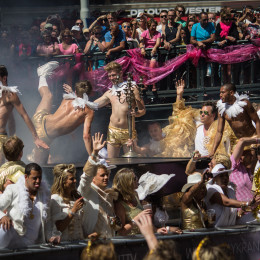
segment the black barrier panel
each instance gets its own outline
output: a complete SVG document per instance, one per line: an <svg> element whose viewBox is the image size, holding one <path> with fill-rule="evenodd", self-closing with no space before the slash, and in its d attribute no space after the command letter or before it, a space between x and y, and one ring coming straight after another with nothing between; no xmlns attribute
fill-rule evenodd
<svg viewBox="0 0 260 260"><path fill-rule="evenodd" d="M234 227L224 230L206 230L203 232L196 232L179 235L158 236L157 239L168 240L174 240L177 244L178 251L182 256L182 260L190 260L192 257L193 250L197 247L199 243L205 236L209 236L214 245L226 243L230 246L233 251L236 260L254 260L260 258L260 242L259 238L260 234L260 227L256 226L248 226L241 229ZM32 246L25 249L17 250L0 250L0 259L6 259L19 260L23 259L30 260L57 260L61 259L64 260L79 259L81 253L87 243L86 241L77 241L79 242L63 243L57 246L51 246L47 244ZM112 239L119 260L141 260L148 251L148 248L145 241L140 234L134 237L117 237L116 239Z"/></svg>

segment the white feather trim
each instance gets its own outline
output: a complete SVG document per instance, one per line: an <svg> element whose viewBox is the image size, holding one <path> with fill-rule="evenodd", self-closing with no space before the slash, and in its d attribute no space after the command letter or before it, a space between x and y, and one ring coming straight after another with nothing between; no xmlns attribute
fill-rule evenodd
<svg viewBox="0 0 260 260"><path fill-rule="evenodd" d="M226 103L223 103L220 99L217 103L218 112L219 112L222 117L224 113L230 118L235 117L244 111L243 107L247 105L248 104L244 101L242 100L248 100L248 96L246 95L240 95L240 97L236 91L235 95L236 101L235 100L234 104L230 105Z"/></svg>
<svg viewBox="0 0 260 260"><path fill-rule="evenodd" d="M80 109L84 109L86 105L91 109L94 110L98 110L98 103L96 103L89 101L88 95L85 93L83 94L83 98L77 97L75 93L73 92L74 93L64 94L63 93L63 98L66 99L73 99L72 104L75 109L82 108Z"/></svg>
<svg viewBox="0 0 260 260"><path fill-rule="evenodd" d="M2 92L5 91L13 93L19 93L21 95L20 91L19 91L17 86L3 86L2 82L0 80L0 99L2 96Z"/></svg>
<svg viewBox="0 0 260 260"><path fill-rule="evenodd" d="M18 186L19 194L19 207L21 212L24 216L28 217L32 209L29 205L29 193L26 188L25 183L25 177L21 176L18 180L16 184ZM39 209L40 213L42 210L42 218L45 220L47 217L48 204L50 200L50 193L46 183L42 180L38 193L37 191L36 202L35 206ZM41 209L41 205L42 203L42 207Z"/></svg>

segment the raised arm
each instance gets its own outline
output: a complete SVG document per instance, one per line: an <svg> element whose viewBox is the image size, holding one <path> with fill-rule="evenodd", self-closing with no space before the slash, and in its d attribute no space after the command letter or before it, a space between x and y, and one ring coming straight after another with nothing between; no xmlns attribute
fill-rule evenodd
<svg viewBox="0 0 260 260"><path fill-rule="evenodd" d="M33 137L35 145L39 148L40 147L47 149L49 148L49 146L39 138L34 126L32 122L22 104L20 101L20 100L16 94L12 94L11 102L13 104L17 111L23 119L30 131Z"/></svg>
<svg viewBox="0 0 260 260"><path fill-rule="evenodd" d="M83 130L83 138L86 149L89 155L90 155L92 151L91 142L91 126L94 116L94 111L90 109L89 109L87 114L85 118Z"/></svg>
<svg viewBox="0 0 260 260"><path fill-rule="evenodd" d="M217 134L216 132L214 143L213 150L212 150L210 155L208 156L210 157L214 155L221 141L225 125L225 121L224 117L222 117L219 113L218 116L218 121Z"/></svg>
<svg viewBox="0 0 260 260"><path fill-rule="evenodd" d="M240 159L243 153L244 149L244 147L253 144L259 144L260 142L260 138L250 137L245 137L240 139L236 145L232 154L234 158L234 159L237 163Z"/></svg>

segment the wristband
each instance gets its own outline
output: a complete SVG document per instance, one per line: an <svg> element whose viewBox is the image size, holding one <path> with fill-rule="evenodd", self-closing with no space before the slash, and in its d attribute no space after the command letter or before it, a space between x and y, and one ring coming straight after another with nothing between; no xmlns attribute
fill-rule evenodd
<svg viewBox="0 0 260 260"><path fill-rule="evenodd" d="M70 210L69 212L70 216L71 214L74 218L75 214L75 213Z"/></svg>
<svg viewBox="0 0 260 260"><path fill-rule="evenodd" d="M145 49L145 47L140 47L141 49Z"/></svg>
<svg viewBox="0 0 260 260"><path fill-rule="evenodd" d="M96 155L92 152L91 156L94 158L96 158Z"/></svg>

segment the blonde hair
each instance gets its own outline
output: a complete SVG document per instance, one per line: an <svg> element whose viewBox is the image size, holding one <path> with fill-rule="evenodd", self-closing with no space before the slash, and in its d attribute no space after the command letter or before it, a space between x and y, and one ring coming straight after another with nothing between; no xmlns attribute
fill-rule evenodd
<svg viewBox="0 0 260 260"><path fill-rule="evenodd" d="M113 184L112 187L115 191L119 192L119 197L125 201L131 201L135 196L136 195L134 181L135 183L135 178L136 178L133 170L128 168L121 168L116 174L113 180Z"/></svg>
<svg viewBox="0 0 260 260"><path fill-rule="evenodd" d="M224 165L226 169L230 169L231 167L231 162L229 156L225 154L220 153L216 153L213 158L216 160L216 164L222 164Z"/></svg>
<svg viewBox="0 0 260 260"><path fill-rule="evenodd" d="M113 61L111 62L106 66L105 67L106 72L108 73L112 71L115 71L119 73L122 71L122 66L118 63Z"/></svg>
<svg viewBox="0 0 260 260"><path fill-rule="evenodd" d="M75 175L76 173L76 169L74 164L58 164L53 168L54 180L53 184L51 188L51 194L57 194L64 198L65 192L64 185L66 182L68 178L68 174L70 173Z"/></svg>
<svg viewBox="0 0 260 260"><path fill-rule="evenodd" d="M109 241L109 242L97 240L98 241L93 242L89 241L88 244L88 246L84 248L81 254L80 260L117 260L113 243Z"/></svg>
<svg viewBox="0 0 260 260"><path fill-rule="evenodd" d="M198 249L195 249L192 256L192 260L231 260L235 259L233 255L233 253L231 249L227 244L223 244L215 246L211 245L211 243L208 238L204 238L199 244L197 248Z"/></svg>
<svg viewBox="0 0 260 260"><path fill-rule="evenodd" d="M159 241L158 244L155 249L150 251L146 256L144 259L145 260L181 260L181 256L180 255L177 251L176 243L174 241L170 240L165 240L163 241Z"/></svg>

